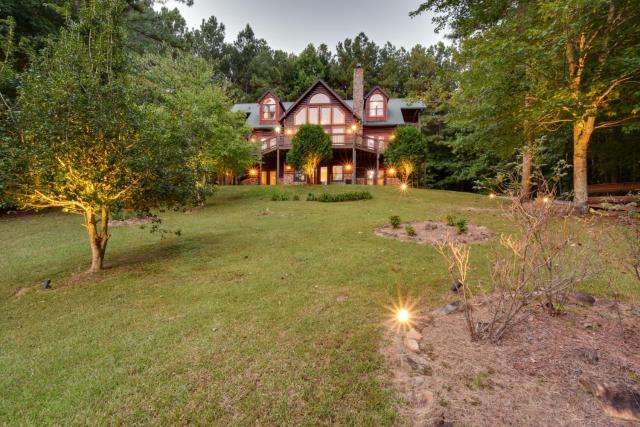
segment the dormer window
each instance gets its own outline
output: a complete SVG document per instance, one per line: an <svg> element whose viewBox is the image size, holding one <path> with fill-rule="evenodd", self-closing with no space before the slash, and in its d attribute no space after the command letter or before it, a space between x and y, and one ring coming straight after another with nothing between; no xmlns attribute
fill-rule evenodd
<svg viewBox="0 0 640 427"><path fill-rule="evenodd" d="M267 121L271 121L276 120L276 101L272 98L266 98L262 104L262 120Z"/></svg>
<svg viewBox="0 0 640 427"><path fill-rule="evenodd" d="M374 118L383 118L385 114L384 107L384 99L382 95L378 93L372 95L369 99L369 117Z"/></svg>

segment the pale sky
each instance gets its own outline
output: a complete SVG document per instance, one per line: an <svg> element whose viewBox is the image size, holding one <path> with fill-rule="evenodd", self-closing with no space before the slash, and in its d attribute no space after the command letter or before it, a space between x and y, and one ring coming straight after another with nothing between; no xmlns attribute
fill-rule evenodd
<svg viewBox="0 0 640 427"><path fill-rule="evenodd" d="M420 0L194 0L194 5L190 7L169 0L165 6L171 8L178 7L190 27L199 27L202 20L214 14L226 27L226 38L228 42L234 41L238 33L249 22L258 38L264 38L272 48L294 53L298 53L310 43L317 45L325 42L334 53L336 44L348 37L353 39L359 32L363 32L380 47L388 40L398 47L410 48L417 44L428 46L444 39L444 34L436 34L429 14L410 19L409 12L415 10L421 2Z"/></svg>

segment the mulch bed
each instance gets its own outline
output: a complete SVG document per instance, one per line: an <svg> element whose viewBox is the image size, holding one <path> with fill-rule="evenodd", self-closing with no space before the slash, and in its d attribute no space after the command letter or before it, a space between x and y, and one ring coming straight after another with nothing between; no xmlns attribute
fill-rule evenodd
<svg viewBox="0 0 640 427"><path fill-rule="evenodd" d="M519 325L497 345L485 342L471 342L465 326L464 317L460 311L447 315L435 312L425 314L425 319L417 329L419 352L411 352L402 333L389 329L390 338L383 352L393 376L393 383L405 396L405 404L400 411L413 426L459 425L487 426L506 425L531 426L630 426L639 424L609 416L603 411L606 407L584 384L604 382L640 392L640 308L627 305L617 305L604 300L591 307L569 305L565 315L551 316L542 308L534 308L528 321ZM482 306L475 309L480 316L486 308Z"/></svg>
<svg viewBox="0 0 640 427"><path fill-rule="evenodd" d="M418 222L403 223L398 228L394 228L390 225L386 225L375 230L375 234L381 237L398 239L404 241L411 241L422 244L442 244L450 242L464 244L475 243L487 241L493 237L494 233L486 227L472 224L467 224L467 231L463 233L459 233L456 227L447 225L446 223L433 221L422 221ZM404 228L409 224L416 232L416 236L409 236Z"/></svg>

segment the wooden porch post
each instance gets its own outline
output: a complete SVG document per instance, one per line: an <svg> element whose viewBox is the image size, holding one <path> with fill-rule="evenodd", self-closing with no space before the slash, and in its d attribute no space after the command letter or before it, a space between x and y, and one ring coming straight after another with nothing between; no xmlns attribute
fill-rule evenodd
<svg viewBox="0 0 640 427"><path fill-rule="evenodd" d="M279 182L280 176L279 178L280 172L280 151L278 146L277 151L277 169L276 180L276 184L280 183Z"/></svg>
<svg viewBox="0 0 640 427"><path fill-rule="evenodd" d="M375 177L375 181L374 185L379 185L379 159L380 155L378 151L376 154L376 166Z"/></svg>
<svg viewBox="0 0 640 427"><path fill-rule="evenodd" d="M262 185L262 164L263 160L262 156L262 152L260 152L259 167L258 181L258 185Z"/></svg>
<svg viewBox="0 0 640 427"><path fill-rule="evenodd" d="M355 138L357 138L358 137L354 137L353 147L352 156L352 185L356 185L356 162L357 158L356 157Z"/></svg>

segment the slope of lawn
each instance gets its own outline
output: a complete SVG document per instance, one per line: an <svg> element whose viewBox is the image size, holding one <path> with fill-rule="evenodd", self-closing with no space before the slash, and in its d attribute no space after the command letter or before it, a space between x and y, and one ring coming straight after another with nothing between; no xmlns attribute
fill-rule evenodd
<svg viewBox="0 0 640 427"><path fill-rule="evenodd" d="M88 244L79 217L55 213L0 218L0 424L59 425L115 424L194 425L312 425L325 424L388 425L399 422L396 397L387 385L383 362L378 350L387 313L385 306L395 301L398 294L420 296L424 306L442 304L450 286L445 267L432 247L375 237L372 229L387 222L390 215L399 215L403 221L427 219L441 220L450 212L500 233L513 231L501 215L497 202L478 195L414 189L405 197L394 188L371 188L373 200L341 203L304 202L308 188L279 188L237 187L219 189L204 208L187 213L163 213L165 228L180 229L183 235L164 238L135 226L113 228L107 256L107 270L93 278L81 274L88 266ZM474 277L479 283L487 281L486 257L491 245L473 245ZM273 190L300 194L302 201L270 201ZM631 282L624 274L615 276L622 287L630 290ZM52 278L53 290L41 290L43 279ZM334 186L327 191L339 192L352 189ZM589 289L600 292L597 282Z"/></svg>

